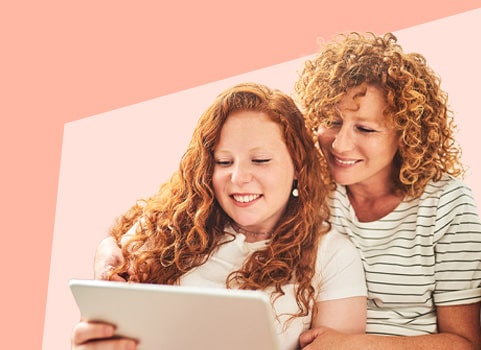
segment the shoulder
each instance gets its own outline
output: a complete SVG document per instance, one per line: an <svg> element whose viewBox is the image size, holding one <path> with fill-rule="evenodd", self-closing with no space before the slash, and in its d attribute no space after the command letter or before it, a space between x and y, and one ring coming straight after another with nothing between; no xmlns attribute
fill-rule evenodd
<svg viewBox="0 0 481 350"><path fill-rule="evenodd" d="M346 262L359 259L359 254L357 250L351 241L348 237L339 233L336 229L332 228L329 232L324 235L321 240L318 257L322 260L320 264L325 265L334 260L338 261L342 261Z"/></svg>
<svg viewBox="0 0 481 350"><path fill-rule="evenodd" d="M458 179L446 174L440 180L436 181L431 181L427 184L422 197L426 198L433 197L456 198L460 196L468 196L472 197L472 191L462 180Z"/></svg>
<svg viewBox="0 0 481 350"><path fill-rule="evenodd" d="M468 208L477 212L473 191L464 182L449 175L444 175L440 180L429 182L420 198L420 205L429 208L434 208L435 207L444 212L449 212L464 211Z"/></svg>
<svg viewBox="0 0 481 350"><path fill-rule="evenodd" d="M463 239L468 240L473 240L474 236L478 237L481 232L481 222L479 214L472 190L462 181L446 174L438 181L429 183L426 187L425 191L419 200L418 211L418 218L432 218L434 227L435 241L442 241L450 245L454 240L462 241ZM478 242L479 238L474 239Z"/></svg>
<svg viewBox="0 0 481 350"><path fill-rule="evenodd" d="M324 247L329 246L330 248L337 247L337 248L348 247L353 246L349 238L346 236L338 232L335 228L331 228L331 230L324 235L321 239L321 247Z"/></svg>
<svg viewBox="0 0 481 350"><path fill-rule="evenodd" d="M319 295L318 300L328 300L356 296L366 296L366 287L365 276L360 256L358 251L347 237L333 229L323 236L318 254L317 263L317 276L319 284Z"/></svg>

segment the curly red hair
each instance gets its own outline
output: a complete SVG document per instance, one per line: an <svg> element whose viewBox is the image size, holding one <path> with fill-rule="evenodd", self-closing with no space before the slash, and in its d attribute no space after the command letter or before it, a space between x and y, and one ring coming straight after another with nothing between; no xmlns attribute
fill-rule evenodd
<svg viewBox="0 0 481 350"><path fill-rule="evenodd" d="M393 127L398 131L400 142L394 165L396 171L393 180L399 191L405 195L415 197L420 196L429 180L438 181L444 172L456 176L462 176L464 172L460 159L461 151L454 138L455 126L451 112L447 106L447 94L440 88L440 79L427 64L425 58L417 53L404 53L395 36L391 32L379 37L373 34L350 33L338 35L334 40L324 43L320 52L314 59L307 61L295 86L296 93L305 115L307 126L314 130L327 121L336 105L349 89L364 84L371 84L383 90L387 106L385 113L391 120Z"/></svg>
<svg viewBox="0 0 481 350"><path fill-rule="evenodd" d="M122 246L125 263L112 273L129 273L129 280L149 283L176 284L182 275L205 262L225 238L224 228L230 220L215 199L212 178L215 162L213 155L224 123L231 114L238 111L257 111L269 116L280 128L297 173L299 196L290 198L285 212L272 235L270 243L266 248L255 252L247 259L241 269L230 274L226 284L227 288L254 289L262 290L272 286L277 294L282 294L282 286L294 282L298 285L296 297L300 310L298 315L307 315L314 301L315 291L312 282L320 237L330 229L328 208L326 202L329 175L319 152L312 141L312 135L305 125L302 114L291 97L277 90L272 90L260 84L241 84L224 91L203 114L199 120L187 150L181 160L179 168L169 180L161 186L157 194L133 206L128 212L121 216L111 232L119 243L123 233L139 221L135 236Z"/></svg>

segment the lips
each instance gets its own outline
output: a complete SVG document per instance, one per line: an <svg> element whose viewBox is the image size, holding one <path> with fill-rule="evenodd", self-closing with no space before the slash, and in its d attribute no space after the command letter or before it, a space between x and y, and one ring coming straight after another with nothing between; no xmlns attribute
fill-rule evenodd
<svg viewBox="0 0 481 350"><path fill-rule="evenodd" d="M337 157L333 155L332 158L335 164L342 167L349 167L355 165L358 161L359 160L349 159L342 159Z"/></svg>
<svg viewBox="0 0 481 350"><path fill-rule="evenodd" d="M230 196L237 202L244 203L248 203L252 202L261 197L261 195L259 194L248 194L246 195L234 194Z"/></svg>

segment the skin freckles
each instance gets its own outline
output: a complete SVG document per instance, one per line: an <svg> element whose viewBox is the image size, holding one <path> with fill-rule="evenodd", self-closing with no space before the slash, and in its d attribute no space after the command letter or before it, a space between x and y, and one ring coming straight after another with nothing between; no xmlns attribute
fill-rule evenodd
<svg viewBox="0 0 481 350"><path fill-rule="evenodd" d="M346 186L349 198L359 220L368 222L379 219L393 210L402 200L402 196L393 191L393 185L391 180L393 176L393 160L398 149L398 137L395 131L389 126L387 117L384 112L386 105L382 91L375 86L363 84L350 90L338 105L338 115L330 122L329 126L319 126L318 131L318 138L321 149L328 163L332 175L337 183Z"/></svg>
<svg viewBox="0 0 481 350"><path fill-rule="evenodd" d="M344 185L361 185L375 183L382 183L391 177L393 160L398 148L398 139L395 131L389 128L384 111L386 104L381 90L372 85L368 85L365 94L361 96L358 95L360 91L364 90L365 86L360 86L352 89L341 101L338 107L339 114L329 127L319 127L318 132L319 143L323 153L327 159L331 172L337 183Z"/></svg>
<svg viewBox="0 0 481 350"><path fill-rule="evenodd" d="M294 177L294 168L293 163L282 137L279 126L265 115L259 116L260 112L244 111L230 115L222 128L219 143L214 152L216 163L213 175L213 186L216 194L216 198L227 214L243 229L254 232L268 232L272 230L284 212L290 193Z"/></svg>

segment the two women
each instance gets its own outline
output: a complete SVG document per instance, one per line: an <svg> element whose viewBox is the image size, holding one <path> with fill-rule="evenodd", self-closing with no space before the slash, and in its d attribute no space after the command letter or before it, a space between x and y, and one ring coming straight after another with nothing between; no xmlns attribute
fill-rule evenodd
<svg viewBox="0 0 481 350"><path fill-rule="evenodd" d="M330 213L329 224L353 243L361 257L366 276L368 292L366 334L350 334L326 325L313 324L300 338L300 346L306 349L481 349L480 311L481 297L481 224L472 192L460 179L463 174L459 151L454 138L454 122L448 106L447 95L441 88L439 78L430 68L421 54L404 52L391 33L382 35L351 33L325 43L317 57L307 62L295 88L309 131L313 131L312 142L318 145L323 155L319 162L328 166L332 181L328 197ZM116 246L107 239L98 248L96 259L96 275L100 276L121 255ZM309 175L326 189L324 172L321 167Z"/></svg>

